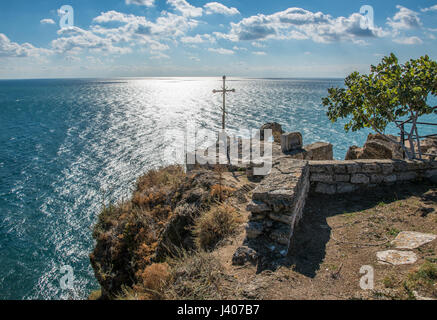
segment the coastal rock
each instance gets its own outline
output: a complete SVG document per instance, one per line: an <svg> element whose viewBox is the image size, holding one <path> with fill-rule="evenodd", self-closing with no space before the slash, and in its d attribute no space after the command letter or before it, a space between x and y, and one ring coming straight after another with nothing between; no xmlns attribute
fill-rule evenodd
<svg viewBox="0 0 437 320"><path fill-rule="evenodd" d="M413 232L405 231L407 232L403 232L399 233L395 240L392 241L392 245L393 245L398 249L414 249L419 247L436 239L437 237L436 235L430 234L426 234L417 232Z"/></svg>
<svg viewBox="0 0 437 320"><path fill-rule="evenodd" d="M346 160L355 160L360 158L363 152L363 149L357 146L351 146L347 152L345 159Z"/></svg>
<svg viewBox="0 0 437 320"><path fill-rule="evenodd" d="M431 149L437 150L437 137L430 137L423 139L421 142L421 149L422 153L433 153L434 155L434 153L429 151L431 151Z"/></svg>
<svg viewBox="0 0 437 320"><path fill-rule="evenodd" d="M249 262L253 264L256 264L258 257L258 255L256 251L248 247L244 246L238 248L237 249L232 258L232 264L235 265L242 266Z"/></svg>
<svg viewBox="0 0 437 320"><path fill-rule="evenodd" d="M272 129L273 138L276 143L281 143L281 136L284 131L283 132L282 127L279 123L273 122L271 123L267 123L263 125L260 129L259 136L260 140L264 140L264 130Z"/></svg>
<svg viewBox="0 0 437 320"><path fill-rule="evenodd" d="M417 261L417 257L415 253L411 251L402 251L392 250L389 250L385 251L381 251L376 253L378 261L381 264L402 265L409 264L413 264Z"/></svg>
<svg viewBox="0 0 437 320"><path fill-rule="evenodd" d="M369 134L366 142L362 148L355 146L350 147L347 153L345 160L370 159L402 159L403 157L402 149L400 145L393 142L398 140L397 136L389 135L373 134Z"/></svg>
<svg viewBox="0 0 437 320"><path fill-rule="evenodd" d="M281 148L283 153L292 152L290 151L298 150L302 149L303 145L303 141L302 134L298 132L293 132L295 133L290 133L282 134L281 137Z"/></svg>
<svg viewBox="0 0 437 320"><path fill-rule="evenodd" d="M306 155L303 160L333 160L333 145L329 143L323 142L317 142L312 144L303 146L303 150L305 150L306 154Z"/></svg>

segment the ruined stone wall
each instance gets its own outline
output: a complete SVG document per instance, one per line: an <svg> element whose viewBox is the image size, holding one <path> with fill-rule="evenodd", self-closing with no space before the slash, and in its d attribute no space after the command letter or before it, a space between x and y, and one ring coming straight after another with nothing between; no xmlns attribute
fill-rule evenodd
<svg viewBox="0 0 437 320"><path fill-rule="evenodd" d="M288 155L274 160L272 172L263 179L253 193L252 201L246 209L252 213L246 228L247 241L261 241L268 248L283 255L288 253L296 226L302 217L307 195L311 192L326 194L351 193L382 185L426 179L434 179L437 175L437 161L377 160L323 161L305 161L292 159Z"/></svg>
<svg viewBox="0 0 437 320"><path fill-rule="evenodd" d="M267 246L273 250L285 255L288 251L290 240L292 238L295 226L298 224L302 217L306 199L309 189L309 170L308 163L304 161L293 160L289 158L283 158L277 160L273 167L272 171L258 186L254 191L252 201L246 209L251 212L250 220L246 227L247 240L254 240L262 237Z"/></svg>
<svg viewBox="0 0 437 320"><path fill-rule="evenodd" d="M309 161L310 172L311 192L326 194L331 194L350 193L362 189L366 189L381 185L387 185L397 183L426 179L437 174L437 161L403 160L351 160L347 161Z"/></svg>

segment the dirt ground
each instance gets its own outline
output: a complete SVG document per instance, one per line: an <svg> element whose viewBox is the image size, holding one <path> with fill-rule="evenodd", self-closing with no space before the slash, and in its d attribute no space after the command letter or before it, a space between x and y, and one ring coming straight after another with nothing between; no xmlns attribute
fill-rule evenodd
<svg viewBox="0 0 437 320"><path fill-rule="evenodd" d="M392 249L390 242L402 231L413 231L437 234L437 185L419 184L403 184L387 187L376 188L365 193L339 196L310 196L307 200L303 219L298 227L289 256L274 267L262 268L252 265L232 266L232 256L237 248L242 245L245 237L244 228L235 236L227 240L212 253L219 259L223 267L223 279L220 286L228 299L284 299L288 300L325 299L403 299L414 298L410 288L406 284L410 274L416 271L426 262L431 263L434 267L437 261L437 240L414 250L419 260L413 265L396 266L378 264L375 252ZM364 290L360 289L360 280L363 275L359 273L362 266L372 266L374 270L374 290ZM437 298L437 282L414 288L420 297ZM242 174L226 177L229 182L233 182L236 187L249 186L245 195L248 200L251 196L250 186L254 187ZM248 217L249 213L245 209L246 204L236 200L235 204L243 216Z"/></svg>

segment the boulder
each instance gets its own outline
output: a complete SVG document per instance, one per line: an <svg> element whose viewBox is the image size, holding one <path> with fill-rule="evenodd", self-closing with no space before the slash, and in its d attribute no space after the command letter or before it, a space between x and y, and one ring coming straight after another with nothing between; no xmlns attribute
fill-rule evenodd
<svg viewBox="0 0 437 320"><path fill-rule="evenodd" d="M423 139L421 142L421 149L422 153L428 153L429 149L433 148L437 148L437 137L430 137Z"/></svg>
<svg viewBox="0 0 437 320"><path fill-rule="evenodd" d="M271 123L267 123L263 125L260 129L259 136L260 140L264 140L264 130L272 129L273 138L276 143L281 143L281 136L284 131L283 132L282 127L279 123L273 122Z"/></svg>
<svg viewBox="0 0 437 320"><path fill-rule="evenodd" d="M369 134L366 142L362 148L355 146L350 147L347 153L345 160L368 159L403 159L403 154L401 146L399 144L392 142L399 139L395 136L389 135L373 134Z"/></svg>
<svg viewBox="0 0 437 320"><path fill-rule="evenodd" d="M357 146L351 146L348 151L346 155L345 160L356 160L360 158L363 152L363 148L361 148Z"/></svg>
<svg viewBox="0 0 437 320"><path fill-rule="evenodd" d="M421 148L422 154L427 154L423 157L426 159L433 160L437 157L437 137L428 137L421 141Z"/></svg>
<svg viewBox="0 0 437 320"><path fill-rule="evenodd" d="M235 265L242 266L249 262L253 264L256 264L258 257L258 255L256 251L248 247L244 246L242 246L237 249L232 258L232 264Z"/></svg>
<svg viewBox="0 0 437 320"><path fill-rule="evenodd" d="M295 133L290 133L282 134L281 137L281 146L282 152L286 153L289 152L297 150L301 150L303 146L303 141L302 134L298 132L293 132Z"/></svg>

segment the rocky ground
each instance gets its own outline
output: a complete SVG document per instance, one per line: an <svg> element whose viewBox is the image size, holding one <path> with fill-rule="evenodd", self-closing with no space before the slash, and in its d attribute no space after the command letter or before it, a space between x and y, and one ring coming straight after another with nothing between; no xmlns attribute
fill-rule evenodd
<svg viewBox="0 0 437 320"><path fill-rule="evenodd" d="M416 231L426 233L437 233L437 190L435 186L419 184L406 184L388 188L380 188L367 193L340 196L313 196L308 199L303 218L296 234L290 257L269 268L261 269L250 262L243 266L232 266L232 258L235 251L242 243L245 235L241 234L230 239L213 253L220 261L223 266L224 274L222 285L223 291L228 292L228 298L257 299L410 299L437 298L437 244L436 240L412 250L417 255L417 262L409 265L400 265L380 264L377 260L377 252L394 249L392 242L401 231ZM372 266L374 270L374 290L361 290L360 285L360 270L362 266ZM243 207L241 213L246 214Z"/></svg>
<svg viewBox="0 0 437 320"><path fill-rule="evenodd" d="M394 249L392 242L401 231L410 231L437 234L437 186L422 184L407 184L375 189L366 193L340 196L311 196L307 201L302 220L297 229L289 257L278 259L268 257L260 258L252 251L242 250L239 261L235 257L236 250L243 246L246 237L245 228L249 215L246 208L257 182L249 181L244 172L221 173L221 183L231 191L224 201L229 206L235 209L241 219L235 231L222 239L207 251L191 251L173 259L150 259L153 268L140 269L136 276L146 285L130 282L118 297L124 299L412 299L437 298L437 239L411 251L417 256L417 262L407 265L380 264L377 259L377 252ZM197 181L189 180L194 189L188 192L190 201L213 196L209 187L218 185L217 173L211 172L203 174L196 172ZM364 290L360 288L361 266L372 266L374 270L374 290ZM144 294L144 286L151 285L149 279L159 279L151 284L163 289L161 294L156 295ZM108 260L108 254L114 250L109 242L102 242L107 245L104 257ZM97 247L94 253L94 266L97 260L104 265L106 261L96 259L100 254ZM107 283L111 276L109 272L103 283ZM153 242L163 238L162 233L160 237L154 237ZM141 249L133 255L137 260ZM161 280L165 287L159 286ZM115 239L122 237L114 234ZM190 239L190 244L196 240Z"/></svg>

